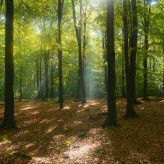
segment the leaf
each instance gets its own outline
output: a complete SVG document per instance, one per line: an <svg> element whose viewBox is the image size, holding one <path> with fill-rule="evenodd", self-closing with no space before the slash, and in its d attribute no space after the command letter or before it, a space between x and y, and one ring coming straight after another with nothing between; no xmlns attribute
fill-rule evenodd
<svg viewBox="0 0 164 164"><path fill-rule="evenodd" d="M68 146L69 146L73 144L73 142L69 140L64 143Z"/></svg>

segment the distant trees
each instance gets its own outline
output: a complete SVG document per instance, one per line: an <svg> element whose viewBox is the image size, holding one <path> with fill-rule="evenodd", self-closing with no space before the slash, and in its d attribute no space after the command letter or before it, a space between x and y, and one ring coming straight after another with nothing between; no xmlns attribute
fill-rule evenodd
<svg viewBox="0 0 164 164"><path fill-rule="evenodd" d="M15 127L14 108L14 94L13 90L14 74L13 54L13 31L14 13L14 0L6 0L6 11L5 30L5 107L4 116L2 124L2 128L5 128L10 129Z"/></svg>
<svg viewBox="0 0 164 164"><path fill-rule="evenodd" d="M60 108L63 108L63 97L75 97L76 95L81 102L86 102L86 95L95 98L103 97L108 91L108 106L109 111L105 125L117 124L115 101L115 96L127 97L126 117L132 117L136 116L134 105L137 96L143 97L146 101L148 95L153 95L158 96L162 95L164 83L163 68L163 18L163 5L160 0L158 2L149 0L140 1L132 0L123 0L123 5L117 1L90 1L86 0L70 1L59 0L36 1L21 0L15 1L14 38L14 62L15 66L14 83L14 93L15 97L20 99L27 98L58 98ZM5 118L7 118L6 114L9 108L8 105L13 103L13 88L10 86L13 85L13 81L9 80L13 76L12 49L13 44L11 35L13 35L13 26L11 29L11 15L12 10L8 11L10 15L7 15L5 20L5 8L3 4L5 1L1 1L0 10L0 61L2 64L0 66L0 98L4 99L4 82L5 84L5 95L6 107ZM106 9L105 11L106 2L108 3L107 14L108 18L106 20ZM113 19L113 3L115 6L115 19ZM4 24L6 20L6 33L4 33ZM4 34L7 39L4 41ZM10 107L11 111L13 111L13 107ZM4 56L5 58L5 67L4 64ZM106 30L106 23L107 25L107 33Z"/></svg>

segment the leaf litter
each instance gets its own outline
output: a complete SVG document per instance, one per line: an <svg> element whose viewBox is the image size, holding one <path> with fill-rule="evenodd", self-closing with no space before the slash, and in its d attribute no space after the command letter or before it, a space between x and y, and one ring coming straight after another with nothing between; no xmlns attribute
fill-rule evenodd
<svg viewBox="0 0 164 164"><path fill-rule="evenodd" d="M163 119L164 117L164 106L163 101L145 101L135 107L140 117L136 119L129 119L127 120L123 119L126 103L125 99L117 99L118 124L119 123L118 127L106 129L102 129L101 126L105 121L107 109L106 102L104 99L88 101L87 103L83 105L70 99L65 101L65 106L63 110L58 110L58 105L52 101L36 101L38 102L31 101L15 102L15 116L17 123L17 129L13 130L4 130L0 129L0 163L24 164L43 163L48 164L52 163L59 164L65 163L74 164L86 163L87 164L102 164L143 163L164 163L163 157L164 153L163 149L164 137L163 131L164 125ZM3 118L3 106L0 106L0 118Z"/></svg>

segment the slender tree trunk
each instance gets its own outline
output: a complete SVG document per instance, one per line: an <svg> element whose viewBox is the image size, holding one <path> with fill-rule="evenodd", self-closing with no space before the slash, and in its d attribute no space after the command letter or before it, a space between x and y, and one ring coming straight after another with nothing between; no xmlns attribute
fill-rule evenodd
<svg viewBox="0 0 164 164"><path fill-rule="evenodd" d="M84 19L83 30L84 28L83 33L83 69L85 68L86 56L86 43L87 45L86 38L86 29L87 27L86 18L87 20L86 15L86 11L82 14L84 14ZM83 70L83 71L84 71L85 70Z"/></svg>
<svg viewBox="0 0 164 164"><path fill-rule="evenodd" d="M144 41L145 47L143 61L143 65L144 71L143 75L144 79L143 85L144 83L143 88L143 99L146 100L147 100L147 96L148 80L148 71L147 66L148 50L149 46L148 39L149 31L150 21L149 17L150 13L150 6L149 2L150 4L149 0L144 0L144 6L146 10L146 12L144 16L144 38L145 36Z"/></svg>
<svg viewBox="0 0 164 164"><path fill-rule="evenodd" d="M132 0L131 3L131 9L132 7L131 15L132 13L131 22L131 28L130 45L130 62L127 80L127 99L126 112L125 117L136 117L137 115L134 109L134 105L136 97L135 86L136 68L136 60L137 44L137 40L138 32L137 28L138 24L137 19L137 11L136 0Z"/></svg>
<svg viewBox="0 0 164 164"><path fill-rule="evenodd" d="M20 36L19 37L19 52L20 62L20 66L19 79L19 101L23 100L22 99L22 76L23 68L21 62L22 62L22 58L20 46L21 46L20 43ZM20 34L20 32L19 30L19 36ZM20 30L20 27L19 28Z"/></svg>
<svg viewBox="0 0 164 164"><path fill-rule="evenodd" d="M82 24L81 26L81 21L80 19L79 27L77 27L76 15L75 8L74 0L72 0L72 6L73 14L74 26L76 34L77 41L78 45L79 63L79 75L78 80L79 92L78 90L79 94L79 97L78 97L81 102L84 103L86 102L86 95L85 86L84 77L83 60L82 49L82 45L81 32L82 30L81 28ZM81 0L80 1L80 18L82 15L82 4Z"/></svg>
<svg viewBox="0 0 164 164"><path fill-rule="evenodd" d="M14 13L14 0L6 0L6 10L5 29L5 107L4 116L2 124L2 128L11 129L11 128L15 128L14 108L14 94L13 90L14 76L14 72L13 53L13 31Z"/></svg>
<svg viewBox="0 0 164 164"><path fill-rule="evenodd" d="M61 33L61 29L62 13L64 0L58 0L58 43L60 46L60 48L58 50L58 62L59 60L58 65L59 81L59 99L60 109L63 109L63 77L62 73L63 75L62 68L62 42Z"/></svg>
<svg viewBox="0 0 164 164"><path fill-rule="evenodd" d="M122 56L122 98L125 98L125 66L124 57L124 53ZM125 50L124 49L122 45L122 50ZM122 52L123 52L124 51L122 51Z"/></svg>
<svg viewBox="0 0 164 164"><path fill-rule="evenodd" d="M51 75L50 90L50 98L54 98L54 66L52 61L51 66L51 70L49 71L51 71L50 75Z"/></svg>
<svg viewBox="0 0 164 164"><path fill-rule="evenodd" d="M49 69L49 49L47 53L45 53L45 98L48 98L49 96L49 78L48 74L49 70L48 67Z"/></svg>
<svg viewBox="0 0 164 164"><path fill-rule="evenodd" d="M19 85L20 88L19 89L19 101L23 100L22 99L23 94L22 89L22 79L23 67L21 65L20 70L20 75L19 79L20 77L19 82L20 87Z"/></svg>
<svg viewBox="0 0 164 164"><path fill-rule="evenodd" d="M145 50L143 60L144 73L143 74L144 79L143 92L143 100L147 100L147 94L148 82L148 78L146 77L148 77L147 62L147 57L148 53L147 55L148 49L148 34L146 31L145 36Z"/></svg>
<svg viewBox="0 0 164 164"><path fill-rule="evenodd" d="M162 43L163 51L163 63L164 63L164 37L162 41L163 41ZM163 97L164 95L164 68L163 70Z"/></svg>
<svg viewBox="0 0 164 164"><path fill-rule="evenodd" d="M108 113L107 117L104 124L105 127L112 126L116 126L117 124L117 120L116 105L115 88L116 84L115 75L115 55L114 38L114 0L107 0L107 52L108 70L108 78L107 95Z"/></svg>
<svg viewBox="0 0 164 164"><path fill-rule="evenodd" d="M40 94L40 98L43 98L43 90L42 77L42 47L41 49L40 57L39 68L39 82Z"/></svg>
<svg viewBox="0 0 164 164"><path fill-rule="evenodd" d="M86 8L85 11L83 13L83 23L84 21L83 26L83 56L82 57L83 61L82 65L83 63L83 71L84 81L86 81L85 76L86 78L86 50L87 42L86 35L87 23L86 19L87 21L86 14ZM84 83L85 87L86 89L86 83ZM83 94L86 95L86 93Z"/></svg>
<svg viewBox="0 0 164 164"><path fill-rule="evenodd" d="M104 60L104 84L105 94L107 90L107 77L108 71L107 60L106 47L107 49L106 41L107 43L106 39L106 35L105 35L102 40L103 56Z"/></svg>
<svg viewBox="0 0 164 164"><path fill-rule="evenodd" d="M39 58L37 54L36 65L36 71L37 79L36 77L37 81L37 98L38 98L42 97L40 95L40 82L39 69Z"/></svg>
<svg viewBox="0 0 164 164"><path fill-rule="evenodd" d="M126 77L127 91L126 89L127 93L126 92L127 105L130 101L130 79L129 74L130 76L129 63L129 52L128 54L129 46L129 37L128 30L129 32L128 23L128 5L127 0L123 0L123 7L124 11L123 20L124 28L123 32L124 38L124 49L125 65L125 71Z"/></svg>

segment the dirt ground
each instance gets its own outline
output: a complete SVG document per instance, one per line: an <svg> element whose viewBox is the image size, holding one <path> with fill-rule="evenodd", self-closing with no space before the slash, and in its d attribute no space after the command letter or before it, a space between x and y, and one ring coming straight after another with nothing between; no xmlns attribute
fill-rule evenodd
<svg viewBox="0 0 164 164"><path fill-rule="evenodd" d="M4 130L0 129L0 164L47 164L139 164L137 163L146 164L164 164L164 101L151 101L143 102L135 107L137 114L138 112L139 117L134 119L123 119L125 112L125 107L126 103L125 99L117 99L118 125L116 128L102 129L101 126L104 122L106 117L103 113L107 111L106 100L90 100L84 105L83 105L70 99L65 101L65 105L63 110L58 109L58 104L51 101L29 101L15 102L15 117L17 124L17 129L13 130ZM2 121L4 105L0 103L0 125Z"/></svg>

